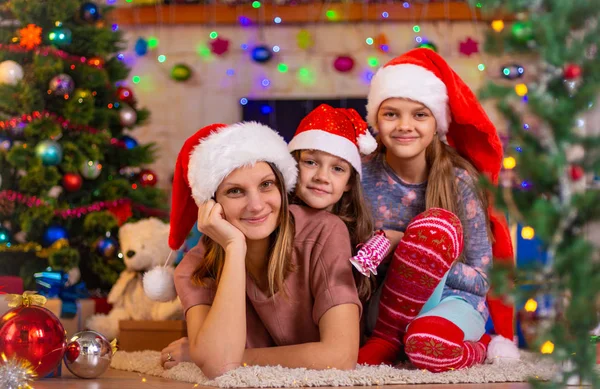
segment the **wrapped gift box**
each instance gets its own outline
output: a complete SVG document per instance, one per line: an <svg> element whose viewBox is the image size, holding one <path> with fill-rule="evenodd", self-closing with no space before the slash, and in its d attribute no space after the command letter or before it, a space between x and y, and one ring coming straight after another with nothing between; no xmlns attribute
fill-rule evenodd
<svg viewBox="0 0 600 389"><path fill-rule="evenodd" d="M77 300L77 312L74 318L67 318L61 317L62 301L57 298L50 298L46 303L45 307L58 317L63 325L67 333L67 339L69 339L72 335L85 329L85 324L88 318L95 313L95 301L91 299L81 299Z"/></svg>
<svg viewBox="0 0 600 389"><path fill-rule="evenodd" d="M136 351L151 350L160 351L172 342L187 335L186 323L182 320L150 321L141 321L128 320L119 322L119 334L118 341L119 349L125 351Z"/></svg>
<svg viewBox="0 0 600 389"><path fill-rule="evenodd" d="M112 305L107 302L107 298L105 297L96 297L92 296L91 299L95 301L95 313L98 314L107 314L111 311L112 307Z"/></svg>

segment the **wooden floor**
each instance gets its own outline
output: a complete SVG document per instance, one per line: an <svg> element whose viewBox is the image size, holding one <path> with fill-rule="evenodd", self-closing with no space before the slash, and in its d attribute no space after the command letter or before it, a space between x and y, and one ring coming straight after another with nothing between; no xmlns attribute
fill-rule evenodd
<svg viewBox="0 0 600 389"><path fill-rule="evenodd" d="M159 388L166 389L202 389L202 386L150 376L141 375L143 374L110 369L99 378L86 380L72 376L68 370L63 365L63 376L59 378L47 379L34 382L33 387L36 389L103 389L107 388L124 389L134 389L138 388L143 389ZM458 388L477 389L525 389L529 387L527 383L506 383L504 384L463 384L451 385L443 384L421 385L409 385L420 389L454 389ZM385 389L405 388L408 386L395 385L385 386ZM343 389L368 389L368 387L348 387ZM203 387L213 389L212 387ZM382 389L382 387L376 387Z"/></svg>

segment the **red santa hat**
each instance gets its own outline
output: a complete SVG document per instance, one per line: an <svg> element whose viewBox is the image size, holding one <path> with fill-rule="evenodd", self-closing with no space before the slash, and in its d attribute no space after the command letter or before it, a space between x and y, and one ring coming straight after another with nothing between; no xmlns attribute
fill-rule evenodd
<svg viewBox="0 0 600 389"><path fill-rule="evenodd" d="M289 145L290 152L297 150L320 150L344 159L353 166L360 175L361 171L361 158L360 153L367 155L373 152L377 146L376 140L369 131L367 124L354 109L334 108L326 104L322 104L309 113L301 122L294 136Z"/></svg>
<svg viewBox="0 0 600 389"><path fill-rule="evenodd" d="M296 162L289 152L285 140L276 132L267 126L254 122L243 122L232 125L214 124L204 127L186 140L177 158L173 180L170 222L169 245L172 250L179 250L198 218L198 206L213 197L215 192L225 177L237 168L252 165L261 161L273 163L282 174L287 192L291 192L294 188L297 177L297 169ZM176 296L173 278L173 268L167 265L171 256L172 251L164 266L157 266L143 276L143 287L146 294L152 301L172 301Z"/></svg>
<svg viewBox="0 0 600 389"><path fill-rule="evenodd" d="M273 163L283 175L285 188L289 192L293 191L297 177L297 169L296 162L289 152L285 141L277 132L265 125L255 122L243 122L232 125L213 124L203 128L186 140L178 156L173 181L169 244L172 250L179 250L198 218L198 205L211 199L224 178L237 168L251 165L261 161Z"/></svg>
<svg viewBox="0 0 600 389"><path fill-rule="evenodd" d="M472 91L439 54L430 49L421 48L410 51L391 60L379 70L372 79L367 103L367 122L377 130L377 115L380 105L389 98L407 98L424 104L430 109L436 120L438 134L444 136L448 144L456 149L460 155L468 160L481 172L489 177L493 183L497 184L503 158L503 151L501 142L495 127ZM513 358L518 356L507 342L512 342L514 334L514 307L497 297L488 296L488 304L496 333L507 339L505 343L501 337L489 347L489 355L495 358ZM495 242L493 246L495 261L514 263L513 247L505 218L491 207L488 211Z"/></svg>
<svg viewBox="0 0 600 389"><path fill-rule="evenodd" d="M371 127L377 129L377 115L380 105L389 98L405 98L420 102L429 108L436 119L438 134L446 136L448 144L454 147L464 157L473 163L478 170L487 175L496 184L503 159L503 150L497 131L474 94L464 82L452 69L443 58L431 49L417 48L393 59L377 71L371 81L367 106L367 121Z"/></svg>

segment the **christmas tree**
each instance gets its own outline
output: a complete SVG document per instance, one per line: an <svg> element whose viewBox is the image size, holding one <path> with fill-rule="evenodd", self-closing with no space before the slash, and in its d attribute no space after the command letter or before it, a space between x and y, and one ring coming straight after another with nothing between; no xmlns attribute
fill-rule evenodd
<svg viewBox="0 0 600 389"><path fill-rule="evenodd" d="M11 0L0 4L0 274L21 275L31 289L33 273L49 266L55 271L69 271L80 267L82 277L90 288L109 288L123 268L122 256L118 251L118 228L127 220L164 215L165 194L155 186L158 177L144 166L154 161L156 148L154 144L140 145L130 132L149 118L149 113L139 107L132 91L124 83L129 71L119 51L125 47L118 26L107 23L105 17L111 9L81 0L53 0L45 1Z"/></svg>
<svg viewBox="0 0 600 389"><path fill-rule="evenodd" d="M543 244L545 259L540 258L537 266L518 270L514 275L517 282L517 297L522 301L528 300L525 309L533 313L545 302L550 307L539 312L536 349L543 354L550 354L563 368L556 382L543 384L560 388L566 383L589 382L596 388L600 383L595 373L596 347L589 335L599 319L597 302L600 290L600 265L598 249L584 235L586 226L600 218L600 194L593 184L600 165L598 123L586 121L586 114L595 107L600 89L600 65L597 52L600 41L600 2L585 0L478 0L471 4L495 15L511 15L511 21L499 19L492 22L486 40L486 52L494 56L512 59L498 70L498 78L481 91L481 97L495 99L498 109L507 119L509 131L509 144L505 151L504 169L501 187L497 192L497 203L504 206L513 220L523 226L521 234L524 239L538 238Z"/></svg>

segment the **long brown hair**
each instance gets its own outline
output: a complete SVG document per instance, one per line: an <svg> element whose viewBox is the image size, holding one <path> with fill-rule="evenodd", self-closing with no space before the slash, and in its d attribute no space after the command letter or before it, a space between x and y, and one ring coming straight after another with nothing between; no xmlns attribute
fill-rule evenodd
<svg viewBox="0 0 600 389"><path fill-rule="evenodd" d="M272 296L280 290L285 297L286 292L283 288L283 284L286 276L293 268L291 260L295 233L293 219L290 213L288 198L283 177L281 173L274 164L268 163L276 177L276 183L281 195L281 206L278 219L278 226L271 235L268 255L268 280L269 292ZM192 280L195 285L206 286L205 279L210 279L215 280L215 288L217 287L221 277L223 269L225 257L225 252L223 248L207 236L203 235L201 239L205 249L203 261L197 267L192 274Z"/></svg>
<svg viewBox="0 0 600 389"><path fill-rule="evenodd" d="M352 248L352 254L355 255L359 245L366 242L373 235L373 217L369 205L366 203L364 193L358 172L351 166L351 175L348 181L351 187L350 190L344 193L341 198L333 207L331 213L340 217L345 224L349 232ZM354 275L357 286L359 297L363 300L367 300L370 296L374 288L375 277L368 278L359 273L356 269L353 268ZM297 204L306 205L299 197L293 194L291 200L292 203ZM292 152L293 157L300 163L302 150L297 150Z"/></svg>
<svg viewBox="0 0 600 389"><path fill-rule="evenodd" d="M475 193L480 204L484 212L486 220L486 227L491 241L493 241L488 213L488 200L484 190L479 183L480 173L468 160L459 155L457 151L452 147L442 142L437 134L430 145L426 148L425 153L426 162L428 171L428 180L426 192L426 209L436 207L448 210L459 216L460 220L465 220L464 207L459 207L458 203L459 199L458 186L454 169L457 168L465 170L471 179L466 182L472 189ZM465 246L469 237L465 234ZM460 259L465 259L462 255Z"/></svg>

